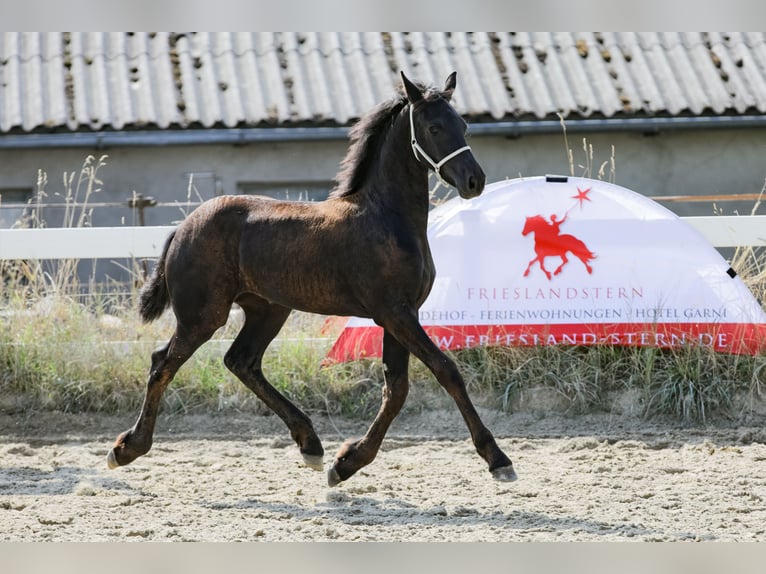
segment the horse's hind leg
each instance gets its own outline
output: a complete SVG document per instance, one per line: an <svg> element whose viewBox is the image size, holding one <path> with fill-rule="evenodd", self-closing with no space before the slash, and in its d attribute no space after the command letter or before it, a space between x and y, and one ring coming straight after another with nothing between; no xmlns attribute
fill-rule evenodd
<svg viewBox="0 0 766 574"><path fill-rule="evenodd" d="M291 311L287 308L270 304L262 300L238 301L245 313L245 323L224 359L225 365L275 413L284 421L298 446L306 465L315 470L323 470L323 458L324 450L308 416L280 393L268 382L262 371L262 359L266 348L278 333Z"/></svg>
<svg viewBox="0 0 766 574"><path fill-rule="evenodd" d="M108 467L113 468L127 464L149 451L152 445L154 429L162 395L178 370L198 348L212 336L220 324L215 322L214 326L187 328L181 324L177 325L175 332L167 344L152 354L152 363L142 408L138 418L133 427L119 435L107 458Z"/></svg>
<svg viewBox="0 0 766 574"><path fill-rule="evenodd" d="M328 484L334 486L347 479L364 466L372 462L375 458L389 426L400 411L409 392L408 367L410 352L385 330L383 342L383 358L385 382L380 410L364 437L357 441L345 443L337 454L333 466L328 472Z"/></svg>

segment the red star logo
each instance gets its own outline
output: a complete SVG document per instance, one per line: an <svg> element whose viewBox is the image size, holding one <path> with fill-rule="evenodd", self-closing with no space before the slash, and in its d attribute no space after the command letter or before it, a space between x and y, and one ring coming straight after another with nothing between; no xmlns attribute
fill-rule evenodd
<svg viewBox="0 0 766 574"><path fill-rule="evenodd" d="M591 188L588 188L582 191L578 186L576 195L571 197L579 201L581 209L584 201L591 201L587 194L591 191Z"/></svg>

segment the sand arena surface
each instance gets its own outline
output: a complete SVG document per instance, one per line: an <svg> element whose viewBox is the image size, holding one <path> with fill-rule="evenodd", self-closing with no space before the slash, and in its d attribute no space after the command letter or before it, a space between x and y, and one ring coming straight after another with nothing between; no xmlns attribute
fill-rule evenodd
<svg viewBox="0 0 766 574"><path fill-rule="evenodd" d="M647 421L637 417L506 414L483 410L483 418L513 461L520 479L513 483L495 482L475 452L456 409L403 415L393 426L375 462L335 489L327 487L325 474L305 468L282 423L274 416L228 415L160 416L153 449L130 465L110 472L104 459L116 435L130 426L133 418L45 413L29 417L0 415L0 541L562 541L765 541L766 533L766 430L759 423L685 426ZM326 449L326 465L344 439L361 435L369 422L313 417Z"/></svg>

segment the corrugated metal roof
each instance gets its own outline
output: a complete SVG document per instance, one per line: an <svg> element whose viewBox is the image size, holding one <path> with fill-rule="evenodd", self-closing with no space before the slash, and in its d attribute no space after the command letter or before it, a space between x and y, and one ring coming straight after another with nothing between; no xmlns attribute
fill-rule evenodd
<svg viewBox="0 0 766 574"><path fill-rule="evenodd" d="M346 125L392 94L402 70L412 78L439 85L453 69L458 71L457 109L475 121L556 118L559 112L566 118L742 114L766 114L766 33L713 32L701 33L498 32L378 33L138 33L5 33L0 34L0 132L13 132L286 125Z"/></svg>

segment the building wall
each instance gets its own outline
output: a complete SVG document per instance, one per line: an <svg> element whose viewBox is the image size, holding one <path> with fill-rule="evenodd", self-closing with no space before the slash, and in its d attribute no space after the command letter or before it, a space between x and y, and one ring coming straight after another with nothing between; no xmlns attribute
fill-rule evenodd
<svg viewBox="0 0 766 574"><path fill-rule="evenodd" d="M766 133L762 130L711 130L674 132L646 135L640 133L568 134L567 139L573 154L575 176L586 175L586 154L583 149L583 137L593 151L591 177L595 178L602 163L607 162L604 179L648 196L687 195L718 195L761 192L766 178ZM551 173L569 175L570 169L563 136L559 135L523 136L515 140L488 139L476 140L474 148L491 181L511 177L542 175ZM681 216L714 215L713 206L710 202L661 202L667 207ZM753 201L727 202L717 204L724 214L749 214L753 206ZM614 146L615 176L610 180L612 146Z"/></svg>
<svg viewBox="0 0 766 574"><path fill-rule="evenodd" d="M154 147L95 150L82 149L0 150L0 189L36 189L39 169L47 173L46 202L61 203L66 192L64 174L74 172L76 181L85 157L107 155L106 163L98 172L102 190L90 197L94 205L91 224L95 226L138 225L136 212L125 205L134 192L150 196L163 203L177 202L181 205L149 208L145 211L145 225L165 225L178 221L193 207L186 203L209 198L218 193L238 193L242 188L289 189L293 197L303 197L301 186L331 184L346 149L345 141L272 143L231 146ZM583 137L593 149L590 177L596 178L599 167L606 162L604 179L610 180L612 146L615 159L614 183L649 196L698 194L705 195L760 192L766 177L766 133L762 130L737 130L683 131L645 135L638 133L568 134L568 143L573 153L575 175L588 175L586 154L583 150ZM481 136L470 139L475 155L486 171L488 182L514 177L571 173L563 134L527 135L516 139ZM714 205L707 203L663 203L680 215L709 215L714 213ZM720 212L750 214L753 201L717 203ZM62 209L45 209L48 226L61 225ZM122 207L99 207L98 203L122 202ZM10 212L0 208L0 220L6 228L9 221L2 221ZM112 276L119 276L123 273L116 267ZM190 192L190 173L194 185Z"/></svg>
<svg viewBox="0 0 766 574"><path fill-rule="evenodd" d="M99 158L106 155L105 165L99 169L98 176L103 183L99 192L90 196L93 203L127 202L134 193L153 198L162 203L179 202L183 204L208 199L218 193L238 193L238 183L273 183L275 187L287 186L291 182L330 182L336 173L338 164L345 150L344 142L324 142L306 144L274 143L244 146L203 146L157 147L92 150L88 149L0 150L0 190L25 187L32 191L37 189L38 169L47 173L46 202L61 203L67 191L63 181L64 174L79 173L84 160L89 154ZM125 207L94 207L93 226L131 225L135 224L133 210ZM145 225L166 225L181 219L187 206L161 207L146 209ZM61 209L47 209L50 226L60 225Z"/></svg>

